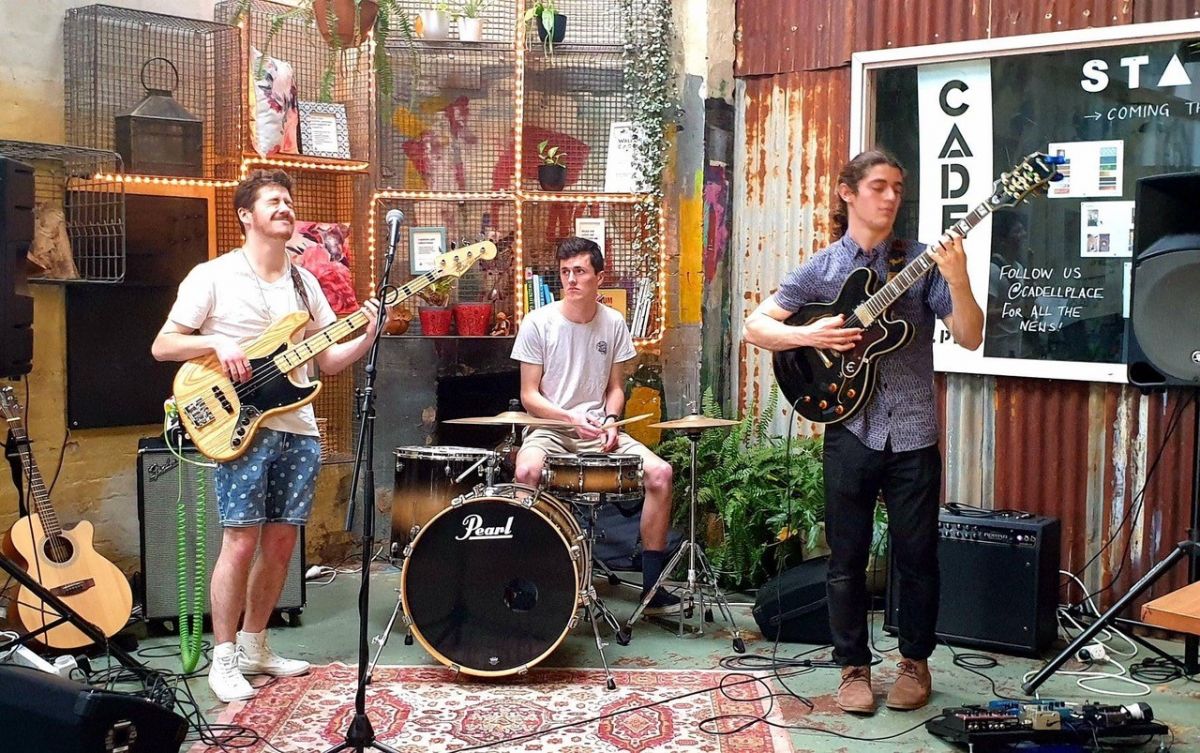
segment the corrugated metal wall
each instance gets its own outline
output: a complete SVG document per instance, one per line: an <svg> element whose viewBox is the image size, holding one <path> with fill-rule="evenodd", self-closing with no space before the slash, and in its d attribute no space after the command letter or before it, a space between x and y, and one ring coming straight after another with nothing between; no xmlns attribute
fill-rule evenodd
<svg viewBox="0 0 1200 753"><path fill-rule="evenodd" d="M738 144L743 145L734 195L734 277L745 318L799 261L829 241L828 211L835 172L848 156L849 59L857 51L1200 16L1200 2L1109 0L988 2L984 0L876 1L737 0L739 33L736 93ZM1063 520L1063 569L1084 570L1089 588L1111 582L1120 594L1186 534L1191 496L1194 409L1180 393L1146 396L1122 385L948 374L937 376L942 416L947 501L1047 513ZM768 356L742 341L736 332L733 382L743 408L761 402L773 382ZM1154 592L1160 594L1187 582L1181 565ZM1136 506L1137 514L1123 529L1117 526ZM788 419L780 415L774 428L785 432ZM819 432L819 427L797 425L799 433Z"/></svg>

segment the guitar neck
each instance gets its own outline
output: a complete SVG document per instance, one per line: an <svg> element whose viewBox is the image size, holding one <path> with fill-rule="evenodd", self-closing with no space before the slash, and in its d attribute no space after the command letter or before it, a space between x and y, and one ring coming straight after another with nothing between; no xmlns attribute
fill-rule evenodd
<svg viewBox="0 0 1200 753"><path fill-rule="evenodd" d="M283 372L288 372L306 363L331 346L368 324L369 317L360 309L344 319L332 324L275 357L273 363ZM416 277L385 295L384 306L391 306L407 299L446 275L436 270Z"/></svg>
<svg viewBox="0 0 1200 753"><path fill-rule="evenodd" d="M27 435L21 424L19 417L7 416L8 421L29 486L29 493L33 503L33 509L40 517L46 537L53 537L59 535L62 529L50 501L48 491L31 451Z"/></svg>
<svg viewBox="0 0 1200 753"><path fill-rule="evenodd" d="M863 326L867 326L880 316L914 284L936 265L932 245L892 278L875 294L855 309L855 314ZM985 201L944 231L938 242L949 243L954 237L964 237L984 219L994 211L991 205Z"/></svg>

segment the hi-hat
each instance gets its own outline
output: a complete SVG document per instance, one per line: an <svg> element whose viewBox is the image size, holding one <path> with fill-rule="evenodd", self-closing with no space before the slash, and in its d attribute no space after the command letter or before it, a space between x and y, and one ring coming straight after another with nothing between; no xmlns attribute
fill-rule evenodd
<svg viewBox="0 0 1200 753"><path fill-rule="evenodd" d="M573 424L553 419L545 419L536 417L521 411L510 410L491 416L471 417L442 421L447 424L509 426L513 425L538 427L570 428Z"/></svg>
<svg viewBox="0 0 1200 753"><path fill-rule="evenodd" d="M726 427L738 424L739 421L711 417L695 414L691 414L682 418L678 419L651 424L650 428L674 430L700 430Z"/></svg>

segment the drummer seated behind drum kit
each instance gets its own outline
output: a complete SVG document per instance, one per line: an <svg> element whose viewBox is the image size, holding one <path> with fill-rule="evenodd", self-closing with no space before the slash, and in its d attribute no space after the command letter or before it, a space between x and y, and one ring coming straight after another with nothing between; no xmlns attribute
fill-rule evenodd
<svg viewBox="0 0 1200 753"><path fill-rule="evenodd" d="M650 599L646 597L626 626L620 624L593 587L596 510L604 504L634 504L642 497L642 460L639 456L603 453L555 454L547 456L538 486L510 482L503 466L517 440L517 428L567 428L571 425L522 413L515 399L510 410L494 416L457 419L446 423L510 427L510 435L496 451L463 447L403 447L396 449L396 480L392 519L392 552L403 559L397 607L378 642L372 670L401 610L408 629L405 642L411 645L413 637L438 661L466 674L491 677L523 673L553 653L577 622L580 608L589 621L610 689L616 686L604 654L600 625L607 624L621 645L629 644L633 620L640 616ZM684 589L685 616L691 616L693 595L699 597L702 613L711 621L711 609L704 608L705 591L697 585L694 555ZM703 565L718 604L733 629L736 650L745 648L707 562ZM660 586L691 542L686 541L654 587ZM667 428L695 429L693 423L676 421L655 425ZM647 418L640 415L621 424Z"/></svg>

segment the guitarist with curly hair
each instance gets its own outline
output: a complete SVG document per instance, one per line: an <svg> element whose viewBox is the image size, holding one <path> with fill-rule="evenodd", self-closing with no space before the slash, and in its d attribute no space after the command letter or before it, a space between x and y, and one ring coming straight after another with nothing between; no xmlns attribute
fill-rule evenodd
<svg viewBox="0 0 1200 753"><path fill-rule="evenodd" d="M934 648L939 595L937 548L942 466L933 388L933 339L935 318L941 318L958 344L974 351L982 344L983 314L972 293L961 236L934 248L936 267L898 298L890 310L912 328L912 338L879 361L875 391L862 409L826 427L824 449L826 533L830 550L827 587L835 659L843 666L836 702L844 712L874 714L875 700L871 684L866 571L876 502L881 493L888 510L891 545L900 588L899 673L886 698L888 708L908 710L925 706L932 691L927 660ZM926 251L924 244L894 238L893 229L904 190L904 170L895 158L881 150L860 153L844 166L836 181L835 240L785 277L779 288L745 320L745 340L773 352L804 348L835 356L853 351L863 343L867 330L842 314L824 316L795 327L785 322L806 304L835 301L852 271L869 266L882 280Z"/></svg>

